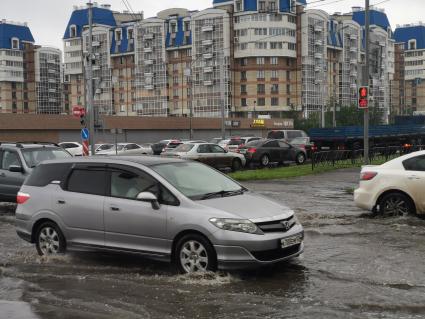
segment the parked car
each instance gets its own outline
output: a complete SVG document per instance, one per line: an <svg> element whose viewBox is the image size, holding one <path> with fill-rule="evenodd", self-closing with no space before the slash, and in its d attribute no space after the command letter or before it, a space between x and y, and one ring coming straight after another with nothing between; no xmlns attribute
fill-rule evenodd
<svg viewBox="0 0 425 319"><path fill-rule="evenodd" d="M49 143L40 143L32 142L30 143L0 143L0 202L15 202L17 194L21 186L25 179L39 163L45 160L72 157L72 155L67 151L55 144Z"/></svg>
<svg viewBox="0 0 425 319"><path fill-rule="evenodd" d="M355 204L359 207L386 216L397 216L409 214L425 214L425 198L424 194L425 186L425 151L420 151L405 155L378 166L364 166L361 171L359 188L355 190L354 195Z"/></svg>
<svg viewBox="0 0 425 319"><path fill-rule="evenodd" d="M116 147L115 146L115 145L111 148L107 150L96 153L96 155L151 155L152 151L150 147L143 147L137 144L133 143L118 143Z"/></svg>
<svg viewBox="0 0 425 319"><path fill-rule="evenodd" d="M173 140L162 140L154 144L152 144L153 155L159 155L167 149L171 149L175 148L181 144L182 144L182 141L175 139L171 139Z"/></svg>
<svg viewBox="0 0 425 319"><path fill-rule="evenodd" d="M264 167L267 167L271 162L276 162L281 164L287 162L294 162L299 165L304 164L306 160L306 156L305 151L299 148L293 146L281 140L267 139L263 139L255 141L249 143L239 150L240 153L245 155L247 162L253 165L259 164Z"/></svg>
<svg viewBox="0 0 425 319"><path fill-rule="evenodd" d="M235 138L231 138L231 139L227 145L227 150L233 152L238 152L240 148L245 146L245 144L250 143L248 142L259 140L263 138L257 137L233 137Z"/></svg>
<svg viewBox="0 0 425 319"><path fill-rule="evenodd" d="M232 139L225 139L223 140L222 140L217 144L221 147L226 150L227 150L228 144L231 140Z"/></svg>
<svg viewBox="0 0 425 319"><path fill-rule="evenodd" d="M174 261L179 270L184 273L268 265L299 256L303 250L303 228L298 222L293 211L288 207L250 191L225 175L203 164L191 161L146 156L137 158L93 157L46 162L37 167L22 187L17 197L18 205L16 212L16 231L21 238L35 244L39 255L52 255L65 253L69 249L96 250L135 253L166 261Z"/></svg>
<svg viewBox="0 0 425 319"><path fill-rule="evenodd" d="M95 153L97 153L101 151L106 151L112 149L115 145L111 143L102 143L100 144L95 144Z"/></svg>
<svg viewBox="0 0 425 319"><path fill-rule="evenodd" d="M213 144L218 144L224 139L222 138L214 138L209 141L209 142Z"/></svg>
<svg viewBox="0 0 425 319"><path fill-rule="evenodd" d="M160 156L195 160L203 163L218 169L230 168L234 171L239 170L245 166L246 160L243 155L231 152L228 152L218 145L210 143L184 143L176 148L171 152L165 152Z"/></svg>
<svg viewBox="0 0 425 319"><path fill-rule="evenodd" d="M75 142L62 142L58 144L58 145L64 149L66 149L71 155L76 156L83 156L83 147L81 143Z"/></svg>
<svg viewBox="0 0 425 319"><path fill-rule="evenodd" d="M274 139L283 140L287 142L294 139L294 138L301 137L308 137L307 133L301 130L273 130L268 133L267 138L270 139Z"/></svg>
<svg viewBox="0 0 425 319"><path fill-rule="evenodd" d="M312 153L317 151L317 148L314 143L310 142L310 138L308 137L298 137L289 141L289 145L290 143L291 145L299 148L304 150L307 156L307 158L312 158Z"/></svg>

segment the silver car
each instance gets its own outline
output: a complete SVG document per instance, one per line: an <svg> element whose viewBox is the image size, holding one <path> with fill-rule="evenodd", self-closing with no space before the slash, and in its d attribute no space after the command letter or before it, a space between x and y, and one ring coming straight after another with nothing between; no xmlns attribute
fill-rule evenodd
<svg viewBox="0 0 425 319"><path fill-rule="evenodd" d="M300 255L303 250L303 229L291 209L250 191L225 175L200 163L168 158L146 157L120 157L86 158L45 162L38 166L24 184L18 194L18 205L16 213L16 227L18 236L36 245L39 255L59 254L69 250L90 249L136 253L157 259L174 262L182 273L201 271L259 266L278 262Z"/></svg>

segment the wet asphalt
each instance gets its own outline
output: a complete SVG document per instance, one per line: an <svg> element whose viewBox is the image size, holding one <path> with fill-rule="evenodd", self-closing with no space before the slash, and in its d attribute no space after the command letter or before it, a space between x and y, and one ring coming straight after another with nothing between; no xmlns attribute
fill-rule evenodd
<svg viewBox="0 0 425 319"><path fill-rule="evenodd" d="M295 211L306 231L305 251L302 256L291 261L262 269L211 274L178 275L172 266L135 256L94 253L72 253L61 257L43 258L38 256L33 246L20 240L15 233L13 206L0 205L0 319L48 318L75 319L96 318L305 318L425 318L425 220L412 216L397 218L375 218L354 206L351 192L356 187L359 173L355 168L330 173L286 180L244 183L247 187L288 205Z"/></svg>

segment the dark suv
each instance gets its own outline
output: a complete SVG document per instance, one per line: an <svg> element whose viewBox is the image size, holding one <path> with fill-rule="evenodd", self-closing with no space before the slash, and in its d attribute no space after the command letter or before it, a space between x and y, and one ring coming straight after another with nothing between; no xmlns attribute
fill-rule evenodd
<svg viewBox="0 0 425 319"><path fill-rule="evenodd" d="M71 155L60 147L55 144L35 142L27 143L22 143L0 142L0 202L16 202L16 196L25 179L31 172L33 168L43 161L53 159L71 157Z"/></svg>

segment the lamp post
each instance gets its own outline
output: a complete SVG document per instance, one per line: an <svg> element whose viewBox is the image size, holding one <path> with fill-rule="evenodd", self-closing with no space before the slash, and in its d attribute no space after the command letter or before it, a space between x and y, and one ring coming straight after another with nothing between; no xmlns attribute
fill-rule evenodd
<svg viewBox="0 0 425 319"><path fill-rule="evenodd" d="M253 116L254 120L256 117L256 106L257 102L255 99L254 103Z"/></svg>

